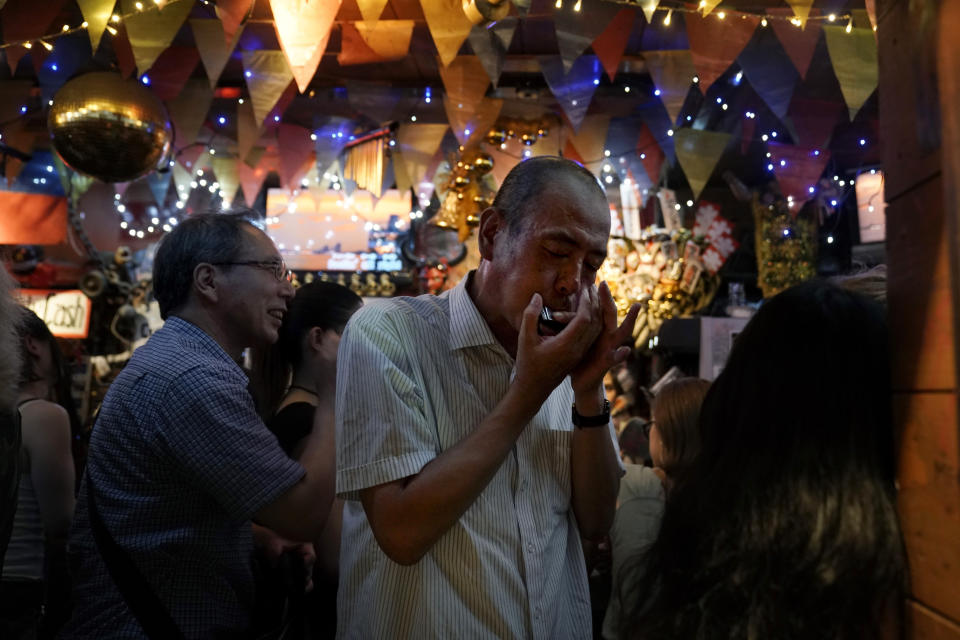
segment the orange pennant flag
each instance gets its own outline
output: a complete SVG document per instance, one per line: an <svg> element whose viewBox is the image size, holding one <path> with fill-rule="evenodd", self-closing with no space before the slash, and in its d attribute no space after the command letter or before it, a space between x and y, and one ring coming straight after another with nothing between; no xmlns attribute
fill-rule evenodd
<svg viewBox="0 0 960 640"><path fill-rule="evenodd" d="M219 20L211 19L191 19L190 23L194 34L195 43L209 80L211 88L215 88L218 80L236 45L241 33L242 29L237 30L232 40L228 43L224 41L222 36L223 32L222 26Z"/></svg>
<svg viewBox="0 0 960 640"><path fill-rule="evenodd" d="M655 88L660 92L659 96L670 118L671 124L675 124L688 94L693 78L696 74L692 56L689 50L668 50L664 51L650 51L644 52L643 57L654 83Z"/></svg>
<svg viewBox="0 0 960 640"><path fill-rule="evenodd" d="M619 11L606 28L592 43L593 50L600 61L610 81L614 81L619 63L623 56L628 41L633 30L633 26L636 20L636 13L634 9L624 8Z"/></svg>
<svg viewBox="0 0 960 640"><path fill-rule="evenodd" d="M122 0L123 13L128 16L124 22L139 74L144 74L151 68L158 57L171 43L193 7L193 3L184 1L174 3L161 10L155 5L140 11L136 9L137 0Z"/></svg>
<svg viewBox="0 0 960 640"><path fill-rule="evenodd" d="M224 39L227 43L232 41L241 24L250 12L254 4L254 0L218 0L216 4L216 13L222 24Z"/></svg>
<svg viewBox="0 0 960 640"><path fill-rule="evenodd" d="M778 39L802 78L805 78L814 54L821 32L821 22L817 20L806 22L806 28L801 29L785 19L769 21ZM767 11L774 16L789 16L791 10L772 8Z"/></svg>
<svg viewBox="0 0 960 640"><path fill-rule="evenodd" d="M220 186L219 190L222 194L225 207L229 208L232 204L239 185L238 166L239 160L235 157L229 157L219 154L212 157L211 162L213 171Z"/></svg>
<svg viewBox="0 0 960 640"><path fill-rule="evenodd" d="M474 24L464 14L461 0L420 0L421 5L427 24L443 65L448 65L456 58L461 46L467 38Z"/></svg>
<svg viewBox="0 0 960 640"><path fill-rule="evenodd" d="M744 14L740 19L723 20L716 16L701 17L694 12L685 16L687 34L694 65L698 73L700 89L705 95L716 79L720 77L734 61L750 40L760 20L760 16Z"/></svg>
<svg viewBox="0 0 960 640"><path fill-rule="evenodd" d="M279 51L244 51L242 57L244 73L251 98L252 105L257 125L260 127L293 79L293 75L287 63L284 53Z"/></svg>
<svg viewBox="0 0 960 640"><path fill-rule="evenodd" d="M376 21L371 28L370 23L360 22L344 22L341 26L341 49L337 57L338 63L342 66L394 60L403 58L408 54L410 42L415 24L414 20L391 20L389 21Z"/></svg>
<svg viewBox="0 0 960 640"><path fill-rule="evenodd" d="M301 93L306 91L326 48L334 19L341 5L341 0L270 0L270 5L273 13L275 28L283 51Z"/></svg>
<svg viewBox="0 0 960 640"><path fill-rule="evenodd" d="M0 210L16 212L16 215L7 215L0 217L0 244L58 245L67 240L67 201L66 197L29 193L0 191Z"/></svg>
<svg viewBox="0 0 960 640"><path fill-rule="evenodd" d="M237 135L238 155L241 160L245 161L248 155L257 142L260 134L260 127L255 117L251 101L245 101L241 104L238 103L236 117Z"/></svg>
<svg viewBox="0 0 960 640"><path fill-rule="evenodd" d="M104 30L111 17L116 0L76 0L85 22L87 23L87 31L91 44L92 52L96 53Z"/></svg>
<svg viewBox="0 0 960 640"><path fill-rule="evenodd" d="M269 170L262 161L253 168L244 162L238 163L239 177L245 201L248 206L252 206L253 202L255 201Z"/></svg>

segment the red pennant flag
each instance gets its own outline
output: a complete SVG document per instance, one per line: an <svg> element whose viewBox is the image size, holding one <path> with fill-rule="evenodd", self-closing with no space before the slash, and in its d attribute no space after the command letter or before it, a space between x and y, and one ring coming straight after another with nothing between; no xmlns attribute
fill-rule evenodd
<svg viewBox="0 0 960 640"><path fill-rule="evenodd" d="M772 165L783 195L788 201L792 198L793 204L790 210L794 215L798 213L803 204L812 197L815 188L829 160L830 152L826 150L819 150L776 143L768 143L768 150L772 156L768 159Z"/></svg>
<svg viewBox="0 0 960 640"><path fill-rule="evenodd" d="M129 78L136 68L136 63L133 52L125 27L122 22L117 28L118 33L112 38L111 43L116 56L121 76L125 79Z"/></svg>
<svg viewBox="0 0 960 640"><path fill-rule="evenodd" d="M619 63L623 56L628 41L631 35L636 18L636 10L631 8L624 8L619 11L606 28L592 43L593 50L599 59L610 81L614 81Z"/></svg>
<svg viewBox="0 0 960 640"><path fill-rule="evenodd" d="M2 23L3 38L4 42L32 41L51 32L51 24L60 13L66 0L45 0L41 2L33 2L20 0L6 3L0 11L0 23Z"/></svg>
<svg viewBox="0 0 960 640"><path fill-rule="evenodd" d="M665 157L653 134L647 125L643 124L640 130L637 146L637 153L652 184L658 184L659 180L661 167L664 161Z"/></svg>
<svg viewBox="0 0 960 640"><path fill-rule="evenodd" d="M310 136L311 132L307 129L296 125L283 123L278 126L277 136L279 148L283 150L280 156L280 176L283 185L289 188L294 188L299 184L299 179L308 169L314 157L314 144Z"/></svg>
<svg viewBox="0 0 960 640"><path fill-rule="evenodd" d="M164 101L172 100L180 94L193 71L199 61L199 52L195 46L171 46L160 54L150 71L151 88L158 98Z"/></svg>
<svg viewBox="0 0 960 640"><path fill-rule="evenodd" d="M801 77L805 79L821 33L821 24L819 20L808 20L804 29L799 28L786 19L781 20L777 19L768 21ZM771 8L767 10L771 15L777 16L792 17L794 14L792 9L784 8Z"/></svg>
<svg viewBox="0 0 960 640"><path fill-rule="evenodd" d="M788 111L788 116L793 125L797 144L814 149L822 149L827 147L834 129L840 121L845 109L845 103L794 96Z"/></svg>
<svg viewBox="0 0 960 640"><path fill-rule="evenodd" d="M244 162L238 162L239 174L239 178L245 201L249 206L254 202L269 171L264 165L262 160L256 167L251 167Z"/></svg>
<svg viewBox="0 0 960 640"><path fill-rule="evenodd" d="M568 137L565 143L563 154L563 158L567 158L580 164L586 166L585 160L578 152L573 144L572 139Z"/></svg>
<svg viewBox="0 0 960 640"><path fill-rule="evenodd" d="M717 14L702 17L694 12L684 15L691 54L700 79L698 85L705 95L711 85L723 74L739 55L751 38L760 20L759 16L746 14L741 18L720 19Z"/></svg>

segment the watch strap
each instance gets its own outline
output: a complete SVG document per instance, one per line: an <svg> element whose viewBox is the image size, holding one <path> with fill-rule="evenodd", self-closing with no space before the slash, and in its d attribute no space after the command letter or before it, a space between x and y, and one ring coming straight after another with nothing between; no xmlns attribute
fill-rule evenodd
<svg viewBox="0 0 960 640"><path fill-rule="evenodd" d="M601 414L590 416L584 416L578 413L575 402L572 407L572 423L579 428L592 428L604 426L608 424L611 416L611 410L609 400L605 399L603 405L603 410Z"/></svg>

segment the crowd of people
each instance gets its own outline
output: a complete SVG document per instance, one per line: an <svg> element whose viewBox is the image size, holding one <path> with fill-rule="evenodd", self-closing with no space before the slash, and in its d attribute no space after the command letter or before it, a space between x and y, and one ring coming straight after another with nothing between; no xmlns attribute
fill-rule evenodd
<svg viewBox="0 0 960 640"><path fill-rule="evenodd" d="M80 484L75 487L71 408L56 343L41 321L10 302L8 278L0 286L0 487L5 503L0 518L0 636L7 638L591 638L897 638L903 635L907 567L895 507L894 448L885 311L849 283L808 282L768 299L738 338L723 373L713 382L683 377L664 386L652 401L650 420L630 420L618 441L603 376L627 358L637 306L621 321L607 285L595 284L611 230L607 201L593 174L571 161L538 156L511 170L477 228L480 262L455 288L437 296L399 297L367 305L343 286L317 282L293 290L286 265L272 240L242 214L196 214L167 234L155 255L153 289L165 323L133 356L109 389L95 420ZM613 560L610 597L597 620L583 548L608 537Z"/></svg>

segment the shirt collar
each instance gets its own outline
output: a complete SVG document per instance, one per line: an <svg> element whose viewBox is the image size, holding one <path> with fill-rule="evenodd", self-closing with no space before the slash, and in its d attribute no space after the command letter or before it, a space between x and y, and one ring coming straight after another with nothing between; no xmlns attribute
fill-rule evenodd
<svg viewBox="0 0 960 640"><path fill-rule="evenodd" d="M471 271L449 292L450 324L450 344L451 350L488 345L500 345L490 328L470 297L467 288L474 275L475 271Z"/></svg>
<svg viewBox="0 0 960 640"><path fill-rule="evenodd" d="M232 358L227 353L220 344L202 329L193 323L178 316L170 316L165 322L164 328L168 327L175 333L196 341L197 345L211 356L229 363L240 373L246 376L244 369Z"/></svg>

